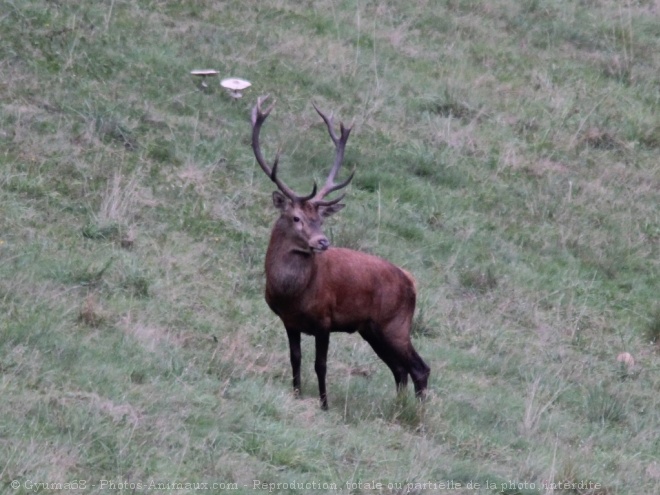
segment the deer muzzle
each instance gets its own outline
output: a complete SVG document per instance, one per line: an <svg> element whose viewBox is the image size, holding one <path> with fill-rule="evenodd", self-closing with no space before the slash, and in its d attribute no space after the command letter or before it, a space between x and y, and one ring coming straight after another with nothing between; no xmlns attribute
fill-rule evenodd
<svg viewBox="0 0 660 495"><path fill-rule="evenodd" d="M322 236L316 236L311 239L309 244L311 249L315 251L325 251L330 247L330 243L326 236L320 235Z"/></svg>

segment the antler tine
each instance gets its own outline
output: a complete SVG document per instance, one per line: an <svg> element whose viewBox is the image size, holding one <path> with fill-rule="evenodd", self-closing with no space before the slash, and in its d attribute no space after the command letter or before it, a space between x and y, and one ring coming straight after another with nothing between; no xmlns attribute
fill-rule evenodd
<svg viewBox="0 0 660 495"><path fill-rule="evenodd" d="M257 103L253 109L252 114L252 125L255 126L258 124L259 128L263 122L268 116L274 107L276 103L274 100L265 112L261 108L262 103L268 99L271 95L265 95L257 98Z"/></svg>
<svg viewBox="0 0 660 495"><path fill-rule="evenodd" d="M267 164L262 154L259 141L260 130L262 125L276 104L275 100L264 112L261 107L262 103L269 99L269 94L258 98L257 103L253 109L251 117L253 131L252 132L252 146L255 157L259 165L266 174L288 198L294 201L304 199L300 197L276 176L280 152L277 152L272 168ZM316 185L313 192L311 198L316 194Z"/></svg>
<svg viewBox="0 0 660 495"><path fill-rule="evenodd" d="M350 127L345 127L342 121L340 124L341 137L338 137L334 129L333 114L328 117L317 107L315 103L312 103L315 109L324 121L328 129L329 134L335 146L336 150L335 160L324 185L313 200L318 203L326 196L331 193L347 186L352 179L355 171L353 171L347 179L339 184L335 184L334 180L343 162L345 147L352 129L352 123ZM329 203L334 204L334 201Z"/></svg>
<svg viewBox="0 0 660 495"><path fill-rule="evenodd" d="M332 200L326 201L318 201L318 199L315 203L319 206L325 207L330 206L331 206L338 203L345 197L345 193L343 194L342 194L338 197Z"/></svg>

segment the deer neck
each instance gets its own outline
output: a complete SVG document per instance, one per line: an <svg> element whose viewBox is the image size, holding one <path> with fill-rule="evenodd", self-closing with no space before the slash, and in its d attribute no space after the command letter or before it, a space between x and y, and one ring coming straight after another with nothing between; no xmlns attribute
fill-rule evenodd
<svg viewBox="0 0 660 495"><path fill-rule="evenodd" d="M306 289L313 277L316 270L315 261L315 253L310 250L306 250L298 246L288 238L277 225L273 230L266 255L265 265L267 284L267 292L273 297L281 298L296 297Z"/></svg>

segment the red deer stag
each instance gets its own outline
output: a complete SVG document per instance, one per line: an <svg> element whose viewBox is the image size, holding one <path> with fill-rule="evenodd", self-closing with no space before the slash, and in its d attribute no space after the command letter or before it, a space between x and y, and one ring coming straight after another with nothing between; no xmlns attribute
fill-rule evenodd
<svg viewBox="0 0 660 495"><path fill-rule="evenodd" d="M345 148L351 129L340 123L341 135L337 136L333 126L333 119L314 107L325 123L336 150L335 160L325 183L318 193L316 182L310 195L300 197L277 176L278 154L271 166L267 164L260 149L259 136L262 125L273 108L261 109L266 96L258 99L252 113L252 147L257 161L265 173L279 188L272 195L274 206L282 213L273 228L265 260L266 283L265 298L272 311L279 316L285 326L289 341L294 393L300 395L301 379L301 332L314 336L316 347L315 370L318 378L321 408L328 408L325 379L330 332L358 332L392 371L398 389L405 387L410 374L419 398L424 398L430 369L411 344L411 327L416 299L415 281L409 273L385 260L369 254L332 246L322 230L323 220L345 207L340 202L345 195L326 201L326 196L347 186L354 175L336 185L335 178L342 164Z"/></svg>

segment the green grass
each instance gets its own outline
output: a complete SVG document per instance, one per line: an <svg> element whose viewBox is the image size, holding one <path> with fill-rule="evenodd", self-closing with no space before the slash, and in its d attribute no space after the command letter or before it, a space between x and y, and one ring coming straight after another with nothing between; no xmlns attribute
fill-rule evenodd
<svg viewBox="0 0 660 495"><path fill-rule="evenodd" d="M0 447L0 492L34 493L34 483L85 482L84 493L106 493L112 483L220 483L251 494L257 480L282 493L437 493L453 482L453 493L554 493L598 495L656 493L660 488L659 442L660 226L659 101L660 31L652 2L392 2L158 1L52 2L0 0ZM311 339L303 339L303 399L292 397L285 330L263 301L263 259L275 213L270 206L271 183L256 166L249 143L249 114L257 96L268 93L278 102L262 133L266 156L282 148L280 175L292 188L305 192L328 171L333 148L311 102L354 124L343 171L357 167L343 212L326 227L334 243L384 256L416 275L420 300L413 327L415 345L432 369L428 401L420 406L409 393L397 397L390 372L358 336L333 335L328 362L329 412L319 410ZM243 76L254 83L241 100L230 100L212 78L203 90L188 71L214 67L224 76ZM625 350L636 359L630 368L615 359Z"/></svg>

